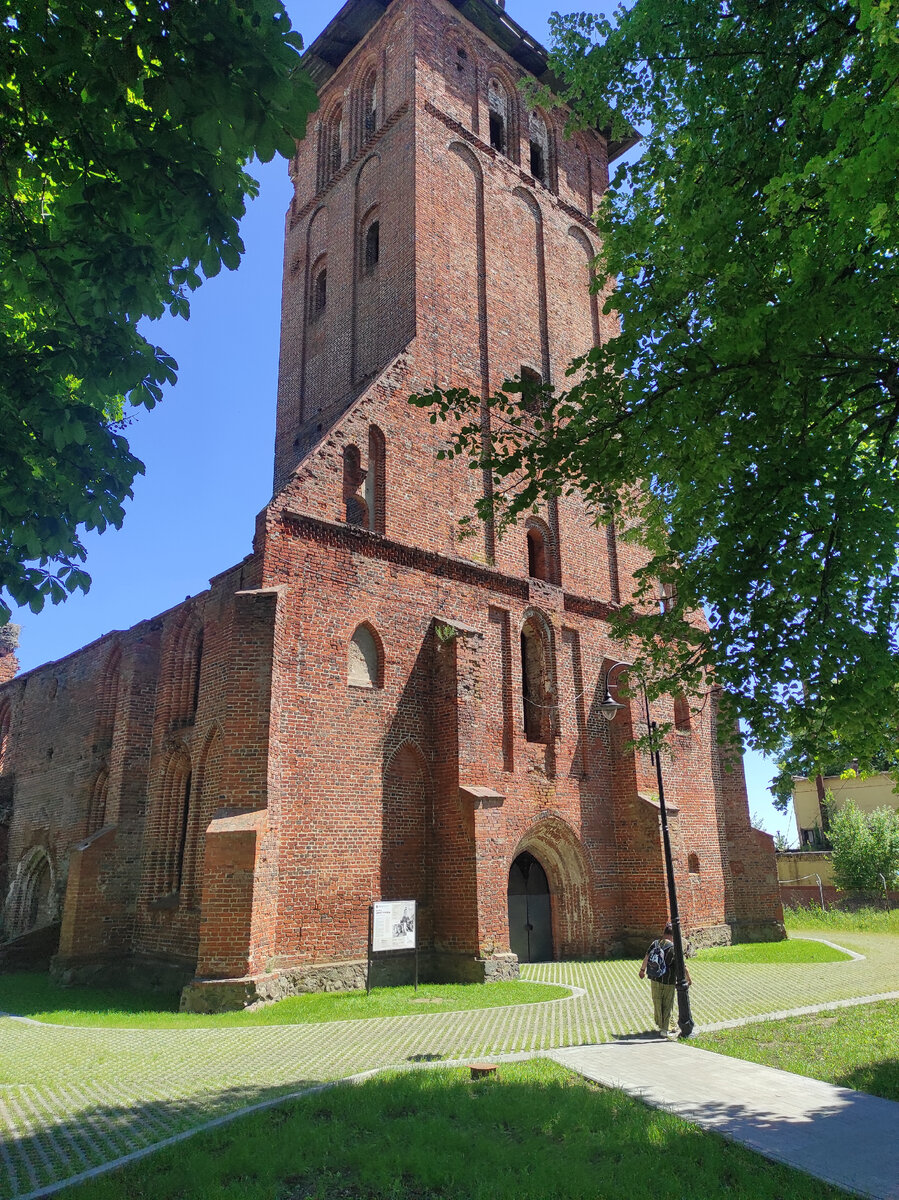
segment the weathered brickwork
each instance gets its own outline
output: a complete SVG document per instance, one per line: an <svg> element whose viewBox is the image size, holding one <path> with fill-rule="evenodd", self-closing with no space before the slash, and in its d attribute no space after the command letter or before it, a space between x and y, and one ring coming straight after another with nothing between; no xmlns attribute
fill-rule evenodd
<svg viewBox="0 0 899 1200"><path fill-rule="evenodd" d="M607 671L624 656L609 638L607 616L632 590L642 551L596 521L579 498L560 498L499 539L490 527L464 538L460 522L493 484L482 472L437 457L445 433L406 401L409 393L454 383L481 392L523 369L560 381L568 362L615 328L587 287L596 238L588 216L608 182L609 158L620 150L596 130L566 141L560 112L529 113L519 80L542 69L539 48L499 20L495 0L471 0L464 19L450 0L390 0L382 6L349 3L309 51L322 106L290 169L297 189L286 222L274 499L258 517L253 554L176 609L0 687L0 829L7 844L4 935L62 920L55 971L70 980L110 969L158 979L193 978L183 1003L201 1009L363 981L370 902L383 898L416 899L423 970L435 977L494 978L514 974L526 929L509 928L509 868L526 851L541 865L549 892L546 943L555 957L602 955L655 931L667 915L654 767L626 747L644 719L636 702L611 725L599 713ZM783 934L771 840L751 829L741 763L725 769L714 693L698 714L656 708L658 719L678 719L664 768L683 925L696 942Z"/></svg>

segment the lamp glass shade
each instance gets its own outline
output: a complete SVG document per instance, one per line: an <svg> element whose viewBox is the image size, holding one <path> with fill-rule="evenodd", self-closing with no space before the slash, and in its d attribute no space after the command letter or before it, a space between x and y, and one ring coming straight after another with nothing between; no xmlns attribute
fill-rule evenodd
<svg viewBox="0 0 899 1200"><path fill-rule="evenodd" d="M607 689L606 695L599 707L600 711L607 721L611 721L615 719L617 712L626 707L625 705L614 700Z"/></svg>

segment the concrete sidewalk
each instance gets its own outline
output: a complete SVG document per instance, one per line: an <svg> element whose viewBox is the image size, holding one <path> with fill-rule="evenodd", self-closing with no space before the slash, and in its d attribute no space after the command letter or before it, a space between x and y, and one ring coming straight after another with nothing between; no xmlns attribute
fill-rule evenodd
<svg viewBox="0 0 899 1200"><path fill-rule="evenodd" d="M678 1043L648 1037L549 1051L546 1056L593 1081L618 1089L746 1146L768 1158L798 1168L819 1179L875 1200L899 1200L899 1103Z"/></svg>

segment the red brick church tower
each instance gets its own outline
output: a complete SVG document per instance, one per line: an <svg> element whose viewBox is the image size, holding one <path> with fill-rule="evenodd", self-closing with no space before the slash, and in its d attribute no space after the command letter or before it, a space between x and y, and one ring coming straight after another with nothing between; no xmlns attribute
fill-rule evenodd
<svg viewBox="0 0 899 1200"><path fill-rule="evenodd" d="M492 0L349 0L306 55L322 106L290 169L296 187L286 224L274 498L258 519L253 553L186 604L0 687L1 776L11 781L5 935L62 919L55 971L72 979L111 969L192 978L184 1002L198 1009L363 979L371 901L416 899L423 970L435 978L494 978L517 973L518 961L604 955L654 931L667 913L654 776L647 759L625 750L640 722L637 708L609 726L598 713L607 669L623 657L608 636L607 616L631 591L639 556L574 497L551 502L501 539L488 524L466 538L462 521L493 484L488 474L436 458L444 435L407 396L451 384L483 394L514 373L561 381L567 363L613 331L588 285L597 238L589 217L608 182L608 162L624 149L597 131L565 139L563 113L529 108L518 83L531 76L547 81L545 52ZM781 915L770 838L751 829L741 765L725 770L714 694L698 715L679 708L665 770L683 925L694 941L779 936Z"/></svg>

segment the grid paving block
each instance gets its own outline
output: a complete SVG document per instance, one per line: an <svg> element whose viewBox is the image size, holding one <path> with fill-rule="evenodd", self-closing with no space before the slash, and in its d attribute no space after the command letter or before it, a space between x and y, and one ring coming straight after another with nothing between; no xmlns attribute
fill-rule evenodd
<svg viewBox="0 0 899 1200"><path fill-rule="evenodd" d="M523 1006L305 1025L151 1030L64 1027L0 1017L0 1078L10 1081L0 1087L0 1197L18 1197L197 1127L214 1118L317 1084L385 1067L439 1060L454 1061L596 1043L649 1028L652 1010L648 986L638 978L637 960L528 964L521 969L523 978L577 988L570 998ZM848 933L835 939L864 957L849 962L752 966L709 961L691 961L693 1011L699 1025L711 1025L828 1003L899 992L899 937Z"/></svg>

